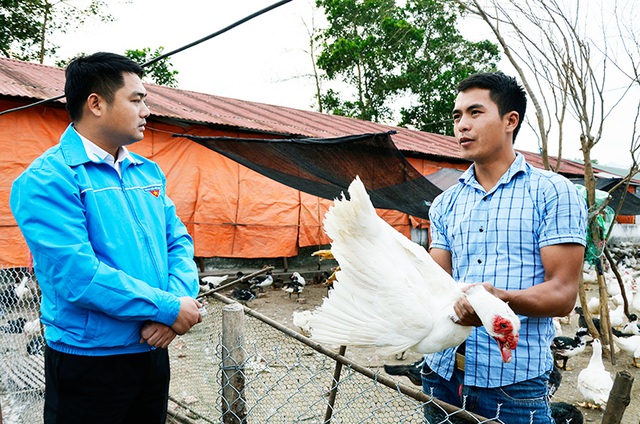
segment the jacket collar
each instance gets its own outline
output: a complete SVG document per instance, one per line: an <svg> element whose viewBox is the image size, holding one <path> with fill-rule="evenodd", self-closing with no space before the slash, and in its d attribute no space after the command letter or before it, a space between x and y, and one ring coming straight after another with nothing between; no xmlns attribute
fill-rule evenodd
<svg viewBox="0 0 640 424"><path fill-rule="evenodd" d="M77 166L92 161L88 156L83 142L80 136L73 127L73 123L71 123L62 135L60 141L61 150L66 163L70 166ZM133 157L128 150L125 158L122 162L122 170L130 163L133 164L139 164L143 162Z"/></svg>

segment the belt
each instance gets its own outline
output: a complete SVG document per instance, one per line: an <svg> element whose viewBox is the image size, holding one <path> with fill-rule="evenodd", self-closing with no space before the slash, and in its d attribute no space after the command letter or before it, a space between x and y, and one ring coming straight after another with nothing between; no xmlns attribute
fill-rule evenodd
<svg viewBox="0 0 640 424"><path fill-rule="evenodd" d="M466 345L466 341L457 347L456 351L455 364L457 369L464 372L465 370L465 357Z"/></svg>
<svg viewBox="0 0 640 424"><path fill-rule="evenodd" d="M457 369L464 372L465 370L465 357L463 354L456 352L455 363Z"/></svg>

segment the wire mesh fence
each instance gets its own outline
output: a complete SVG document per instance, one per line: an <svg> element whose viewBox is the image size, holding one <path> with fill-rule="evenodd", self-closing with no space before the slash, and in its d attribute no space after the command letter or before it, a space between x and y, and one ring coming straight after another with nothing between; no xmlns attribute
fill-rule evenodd
<svg viewBox="0 0 640 424"><path fill-rule="evenodd" d="M37 423L42 421L42 414L44 387L44 362L43 358L44 340L39 318L40 293L34 274L27 268L0 268L0 328L0 374L2 378L2 407L4 422Z"/></svg>
<svg viewBox="0 0 640 424"><path fill-rule="evenodd" d="M478 423L493 422L432 399L416 387L409 387L354 362L337 352L318 345L300 334L246 307L240 308L241 317L231 321L225 316L237 303L217 294L206 299L204 321L173 341L170 348L171 368L169 423L401 423L425 423L423 409L426 404L435 405L443 411L443 423ZM43 335L39 319L40 296L35 277L28 269L0 269L0 352L2 368L1 405L5 424L42 423L44 386Z"/></svg>

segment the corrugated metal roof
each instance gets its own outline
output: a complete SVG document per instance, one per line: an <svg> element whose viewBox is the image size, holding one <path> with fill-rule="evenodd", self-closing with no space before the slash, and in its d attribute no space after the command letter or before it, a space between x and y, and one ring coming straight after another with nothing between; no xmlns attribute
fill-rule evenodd
<svg viewBox="0 0 640 424"><path fill-rule="evenodd" d="M59 96L64 93L64 70L38 64L17 61L5 58L0 58L0 94L8 96L23 97L35 99L45 99Z"/></svg>
<svg viewBox="0 0 640 424"><path fill-rule="evenodd" d="M279 106L241 100L149 84L145 84L148 92L148 104L152 114L158 117L174 119L195 123L235 127L253 131L287 136L322 137L332 137L377 132L396 131L392 138L401 151L461 160L455 138L366 121ZM4 58L0 58L0 95L40 100L56 97L64 93L64 69ZM564 160L560 172L570 174L583 175L583 165ZM534 153L522 152L533 166L542 168L541 156Z"/></svg>

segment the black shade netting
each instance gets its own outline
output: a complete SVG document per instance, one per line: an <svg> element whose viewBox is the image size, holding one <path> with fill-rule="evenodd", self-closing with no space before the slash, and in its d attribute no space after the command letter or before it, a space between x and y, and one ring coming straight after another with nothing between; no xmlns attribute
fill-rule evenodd
<svg viewBox="0 0 640 424"><path fill-rule="evenodd" d="M599 190L608 192L617 186L616 189L609 193L611 195L611 199L608 205L610 207L620 215L626 216L633 215L640 215L640 198L635 194L628 192L626 184L619 184L622 180L622 178L596 178L596 189ZM573 183L584 185L585 183L583 178L569 178ZM618 208L620 209L618 213Z"/></svg>
<svg viewBox="0 0 640 424"><path fill-rule="evenodd" d="M207 137L177 134L173 136L188 138L261 174L292 188L323 198L332 200L347 192L347 188L355 177L359 176L367 189L373 204L377 208L397 210L419 218L428 219L428 210L434 198L442 191L428 180L408 162L392 141L390 133L374 133L333 138L274 139L253 139L226 137Z"/></svg>

